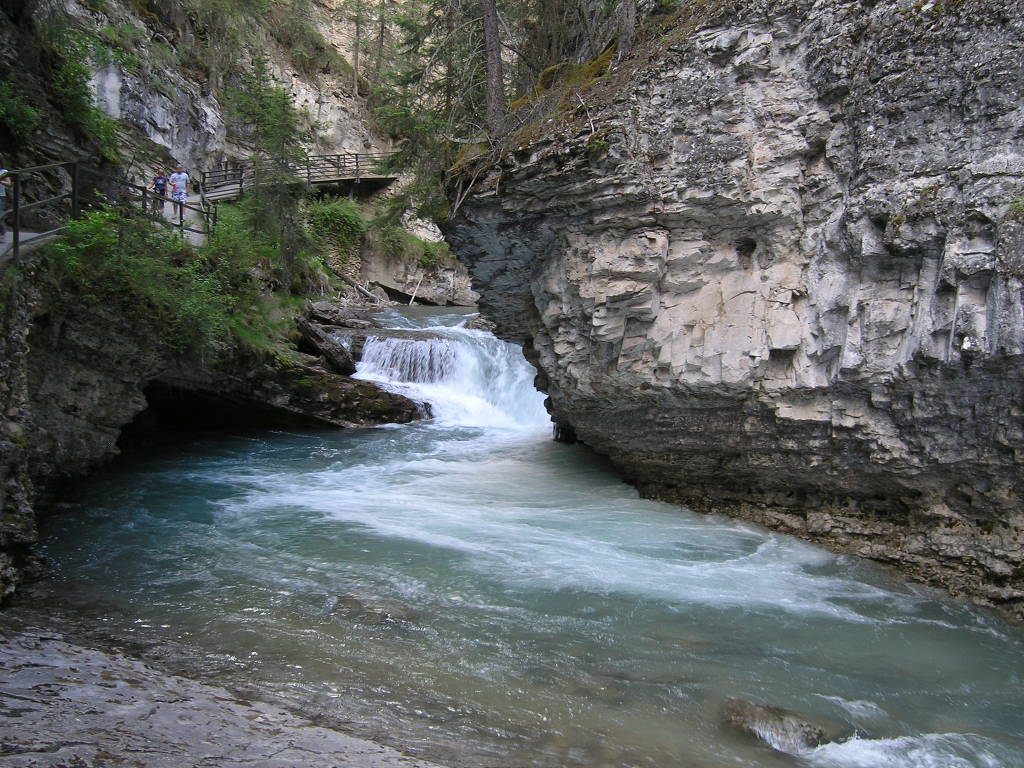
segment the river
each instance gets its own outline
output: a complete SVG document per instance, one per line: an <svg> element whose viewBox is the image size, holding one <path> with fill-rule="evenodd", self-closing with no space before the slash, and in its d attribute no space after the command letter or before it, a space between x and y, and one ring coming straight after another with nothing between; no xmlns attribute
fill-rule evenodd
<svg viewBox="0 0 1024 768"><path fill-rule="evenodd" d="M43 547L53 568L53 602L172 669L258 690L329 723L457 766L798 766L829 768L1007 768L1024 765L1024 632L989 613L963 606L921 586L905 583L881 568L748 524L642 499L586 448L555 443L531 369L518 350L487 333L460 328L464 314L437 312L385 318L396 327L434 327L438 341L370 341L358 374L432 404L433 418L417 424L373 429L194 434L121 460L80 486L44 524ZM721 709L728 696L778 706L830 724L838 740L793 756L771 751L722 725Z"/></svg>

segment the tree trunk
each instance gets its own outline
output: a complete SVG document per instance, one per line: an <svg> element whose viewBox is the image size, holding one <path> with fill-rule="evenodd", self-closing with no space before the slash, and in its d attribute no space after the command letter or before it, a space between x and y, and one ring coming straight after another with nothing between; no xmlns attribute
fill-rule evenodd
<svg viewBox="0 0 1024 768"><path fill-rule="evenodd" d="M378 9L378 32L376 58L374 66L373 79L373 83L375 87L380 85L381 75L383 64L387 22L386 7L387 0L379 0Z"/></svg>
<svg viewBox="0 0 1024 768"><path fill-rule="evenodd" d="M506 111L498 20L498 15L495 0L479 0L483 15L485 43L487 59L487 93L486 91L488 133L492 139L500 135Z"/></svg>
<svg viewBox="0 0 1024 768"><path fill-rule="evenodd" d="M353 96L359 97L359 78L361 38L362 15L363 11L362 6L362 0L357 0L355 5L354 22L354 30L355 36L353 48Z"/></svg>

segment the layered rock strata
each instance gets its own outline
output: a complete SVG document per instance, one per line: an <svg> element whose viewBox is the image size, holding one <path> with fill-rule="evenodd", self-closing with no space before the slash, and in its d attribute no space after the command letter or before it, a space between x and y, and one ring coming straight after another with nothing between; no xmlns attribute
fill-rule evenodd
<svg viewBox="0 0 1024 768"><path fill-rule="evenodd" d="M560 430L607 454L646 495L752 519L836 548L896 564L916 577L1024 615L1024 153L1024 3L1014 0L946 2L741 1L702 22L679 20L579 98L576 114L552 118L545 138L511 146L453 217L447 233L454 250L470 266L483 309L506 338L526 341Z"/></svg>

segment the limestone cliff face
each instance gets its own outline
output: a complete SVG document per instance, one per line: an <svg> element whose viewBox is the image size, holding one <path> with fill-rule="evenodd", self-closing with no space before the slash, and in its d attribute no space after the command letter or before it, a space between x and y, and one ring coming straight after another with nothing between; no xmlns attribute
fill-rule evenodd
<svg viewBox="0 0 1024 768"><path fill-rule="evenodd" d="M361 268L359 273L362 283L384 288L387 293L404 303L412 299L440 306L450 305L473 306L479 297L472 289L469 275L464 266L449 255L434 265L426 266L403 254L390 252L386 248L366 249L360 260Z"/></svg>
<svg viewBox="0 0 1024 768"><path fill-rule="evenodd" d="M195 44L196 30L188 14L175 3L159 5L160 17L141 18L136 7L122 0L107 0L100 11L66 0L65 7L70 15L80 19L85 26L102 26L136 30L135 65L126 67L114 61L103 67L94 66L93 85L98 103L109 116L119 120L147 145L165 150L167 154L194 171L207 170L222 160L248 157L249 149L236 143L227 128L226 106L202 73L184 70L178 65L166 62L168 50L179 52ZM290 63L288 52L268 38L259 50L237 50L240 61L246 61L257 54L265 56L277 80L288 89L309 130L306 147L310 154L344 152L362 153L387 151L390 141L371 130L372 119L364 100L354 93L351 77L331 72L301 73ZM339 0L325 0L315 18L326 40L338 43L343 31L334 19L340 15ZM132 158L146 179L150 170L146 163L154 159L142 151Z"/></svg>
<svg viewBox="0 0 1024 768"><path fill-rule="evenodd" d="M461 208L447 233L454 249L470 267L485 310L506 337L524 341L540 368L555 421L610 458L648 495L750 518L848 551L897 564L917 577L1024 615L1024 115L1024 3L1014 0L948 2L804 0L734 3L719 15L648 46L649 61L624 63L581 101L587 106L545 138L509 151Z"/></svg>

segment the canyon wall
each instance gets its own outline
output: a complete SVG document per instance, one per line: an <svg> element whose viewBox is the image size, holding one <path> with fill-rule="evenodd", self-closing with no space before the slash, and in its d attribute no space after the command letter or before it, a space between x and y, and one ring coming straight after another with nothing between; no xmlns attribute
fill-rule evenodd
<svg viewBox="0 0 1024 768"><path fill-rule="evenodd" d="M1024 45L1024 3L1014 0L908 1L750 0L731 3L694 3L707 15L653 25L634 53L596 83L563 102L562 111L511 140L453 217L446 232L456 254L469 265L485 312L535 360L559 433L607 454L644 495L750 519L849 552L891 563L916 577L1024 617Z"/></svg>

